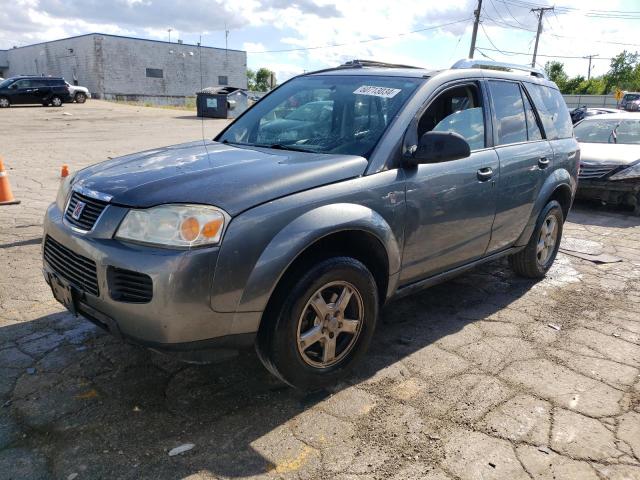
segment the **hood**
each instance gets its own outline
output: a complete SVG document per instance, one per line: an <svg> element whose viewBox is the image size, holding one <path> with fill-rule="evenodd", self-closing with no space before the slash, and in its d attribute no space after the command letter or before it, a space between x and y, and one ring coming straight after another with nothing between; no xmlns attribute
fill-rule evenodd
<svg viewBox="0 0 640 480"><path fill-rule="evenodd" d="M143 208L168 203L186 203L207 204L217 206L234 215L259 204L290 194L362 175L368 164L365 158L354 156L321 154L264 149L242 148L210 141L199 141L137 153L106 161L81 170L75 179L74 184L112 196L112 203L125 206Z"/></svg>
<svg viewBox="0 0 640 480"><path fill-rule="evenodd" d="M616 165L627 165L640 160L640 145L592 143L580 143L580 157L582 163L591 164Z"/></svg>

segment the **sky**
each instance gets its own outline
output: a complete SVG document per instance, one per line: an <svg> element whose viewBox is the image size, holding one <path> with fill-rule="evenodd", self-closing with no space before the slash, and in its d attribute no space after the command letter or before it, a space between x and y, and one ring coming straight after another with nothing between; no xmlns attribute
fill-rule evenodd
<svg viewBox="0 0 640 480"><path fill-rule="evenodd" d="M167 40L171 29L171 41L181 40L194 44L202 37L202 45L225 47L225 30L228 31L228 48L246 50L248 67L254 69L265 67L275 71L279 82L303 72L333 66L356 58L414 65L436 69L448 68L457 60L468 56L476 0L230 0L9 0L0 8L0 49L94 32ZM610 58L623 50L640 51L640 37L636 34L640 17L640 0L561 0L554 12L545 12L538 54L538 67L553 59L564 62L569 75L587 75L588 61L583 56L600 55L593 60L592 75L600 75L608 70ZM532 7L549 5L545 0L484 0L475 57L530 65L538 17L531 11ZM566 56L579 58L556 58L552 56Z"/></svg>

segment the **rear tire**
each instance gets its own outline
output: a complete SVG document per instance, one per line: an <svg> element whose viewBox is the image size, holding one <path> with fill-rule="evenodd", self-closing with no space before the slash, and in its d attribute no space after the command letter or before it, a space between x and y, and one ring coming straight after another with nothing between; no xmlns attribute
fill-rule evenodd
<svg viewBox="0 0 640 480"><path fill-rule="evenodd" d="M519 275L528 278L539 279L544 277L554 262L561 242L564 219L562 207L557 201L551 200L543 209L539 216L534 230L526 247L508 258L511 268Z"/></svg>
<svg viewBox="0 0 640 480"><path fill-rule="evenodd" d="M53 96L51 99L50 103L55 107L61 107L63 103L61 98L57 96Z"/></svg>
<svg viewBox="0 0 640 480"><path fill-rule="evenodd" d="M300 277L293 275L284 287L279 289L280 295L265 313L256 344L258 354L265 367L284 382L301 390L312 391L335 383L346 375L364 356L369 346L377 322L379 301L376 283L371 273L364 264L350 257L334 257L319 262L310 268Z"/></svg>
<svg viewBox="0 0 640 480"><path fill-rule="evenodd" d="M77 92L74 98L76 102L80 104L85 103L87 98L85 94L81 92Z"/></svg>
<svg viewBox="0 0 640 480"><path fill-rule="evenodd" d="M10 107L10 102L8 98L4 97L0 97L0 108L6 108Z"/></svg>

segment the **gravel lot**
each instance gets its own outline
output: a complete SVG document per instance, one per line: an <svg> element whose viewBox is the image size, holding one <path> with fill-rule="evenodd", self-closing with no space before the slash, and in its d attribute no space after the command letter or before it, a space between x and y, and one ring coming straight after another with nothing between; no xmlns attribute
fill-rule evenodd
<svg viewBox="0 0 640 480"><path fill-rule="evenodd" d="M216 365L194 366L114 340L83 320L71 317L55 302L42 277L40 251L43 212L55 196L61 163L68 163L72 170L111 157L139 150L201 138L202 127L209 138L226 123L210 119L202 124L191 112L90 102L61 108L23 107L0 111L3 135L0 146L19 205L0 208L0 477L8 479L56 478L207 479L211 478L462 479L640 479L640 219L616 212L580 206L569 216L563 246L593 253L606 252L623 261L601 265L561 252L549 277L538 283L515 278L504 262L492 263L449 282L387 306L365 366L331 392L306 396L280 384L265 371L251 351ZM168 451L186 443L196 444L191 450L173 457Z"/></svg>

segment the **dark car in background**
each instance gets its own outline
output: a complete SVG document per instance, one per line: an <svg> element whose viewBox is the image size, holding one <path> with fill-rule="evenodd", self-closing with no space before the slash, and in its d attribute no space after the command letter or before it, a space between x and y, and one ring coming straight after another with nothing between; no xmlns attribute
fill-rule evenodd
<svg viewBox="0 0 640 480"><path fill-rule="evenodd" d="M90 166L63 180L56 201L46 211L42 246L44 274L56 300L120 338L161 350L187 351L254 345L264 365L283 381L305 390L335 383L362 360L371 341L382 305L393 299L443 281L484 262L507 256L514 271L527 278L542 278L552 266L560 244L563 227L576 190L580 154L565 102L556 85L535 69L465 59L444 72L362 61L295 77L270 92L211 141L200 141L137 153ZM290 129L272 127L279 117L290 123Z"/></svg>
<svg viewBox="0 0 640 480"><path fill-rule="evenodd" d="M619 113L586 118L577 124L574 130L581 149L581 162L579 176L578 198L595 199L609 204L630 206L634 208L634 213L640 216L640 118L637 114L618 112Z"/></svg>
<svg viewBox="0 0 640 480"><path fill-rule="evenodd" d="M12 105L39 104L45 106L52 105L59 108L63 103L73 101L68 85L63 78L59 77L25 76L19 76L6 79L0 83L0 108L6 108Z"/></svg>
<svg viewBox="0 0 640 480"><path fill-rule="evenodd" d="M613 113L617 113L620 111L616 108L598 107L588 107L586 106L578 107L570 111L571 120L574 125L585 118L592 116Z"/></svg>
<svg viewBox="0 0 640 480"><path fill-rule="evenodd" d="M627 111L636 111L640 110L640 92L628 92L624 94L624 95L620 103L620 108Z"/></svg>

